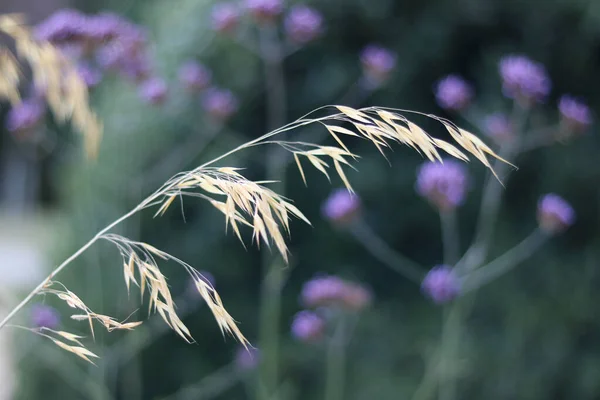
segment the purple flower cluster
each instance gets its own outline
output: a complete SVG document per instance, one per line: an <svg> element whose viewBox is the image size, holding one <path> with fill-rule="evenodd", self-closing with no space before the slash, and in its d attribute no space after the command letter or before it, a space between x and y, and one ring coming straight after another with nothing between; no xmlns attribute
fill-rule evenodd
<svg viewBox="0 0 600 400"><path fill-rule="evenodd" d="M92 88L96 86L101 82L102 78L102 71L96 67L90 64L85 62L81 62L78 66L78 72L81 78L85 83L88 88Z"/></svg>
<svg viewBox="0 0 600 400"><path fill-rule="evenodd" d="M37 98L32 98L30 99L24 100L10 109L6 118L6 127L8 131L25 135L31 132L40 122L44 116L45 112L44 104Z"/></svg>
<svg viewBox="0 0 600 400"><path fill-rule="evenodd" d="M325 320L314 312L304 310L297 313L294 317L291 328L292 335L299 340L307 342L311 342L318 341L324 334L326 326Z"/></svg>
<svg viewBox="0 0 600 400"><path fill-rule="evenodd" d="M218 32L225 33L232 33L238 25L240 17L240 11L237 5L231 2L223 2L215 5L212 10L211 16L213 28Z"/></svg>
<svg viewBox="0 0 600 400"><path fill-rule="evenodd" d="M575 212L568 202L556 194L551 193L545 195L539 200L537 213L538 217L538 221L541 229L549 233L557 233L565 230L575 222Z"/></svg>
<svg viewBox="0 0 600 400"><path fill-rule="evenodd" d="M285 28L287 36L294 42L301 44L306 43L316 38L321 32L323 19L320 13L310 7L303 5L298 5L291 8L285 20Z"/></svg>
<svg viewBox="0 0 600 400"><path fill-rule="evenodd" d="M503 83L503 90L505 95L510 98L517 100L526 104L530 104L535 101L540 102L544 100L550 92L551 86L551 82L543 65L537 63L522 55L510 55L501 59L499 66L500 73Z"/></svg>
<svg viewBox="0 0 600 400"><path fill-rule="evenodd" d="M195 61L187 61L179 67L178 75L180 83L186 88L191 91L200 91L207 88L211 81L211 72L203 65Z"/></svg>
<svg viewBox="0 0 600 400"><path fill-rule="evenodd" d="M210 88L205 93L202 100L202 104L205 111L214 119L222 121L227 119L238 110L238 100L230 90L215 88Z"/></svg>
<svg viewBox="0 0 600 400"><path fill-rule="evenodd" d="M140 84L139 89L139 96L143 99L148 103L156 105L162 104L166 99L168 91L168 88L166 84L162 79L158 78L150 78Z"/></svg>
<svg viewBox="0 0 600 400"><path fill-rule="evenodd" d="M360 209L360 200L357 195L350 192L344 188L334 190L322 206L322 214L328 219L336 223L347 223L352 221L357 215Z"/></svg>
<svg viewBox="0 0 600 400"><path fill-rule="evenodd" d="M332 307L330 306L340 307L352 311L359 311L368 306L371 302L371 293L365 288L358 284L346 281L336 276L329 276L328 275L318 277L305 283L301 294L302 302L305 306L310 308L323 307Z"/></svg>
<svg viewBox="0 0 600 400"><path fill-rule="evenodd" d="M436 303L441 304L451 301L460 294L460 281L452 268L446 265L438 265L430 270L424 279L421 286L424 293Z"/></svg>
<svg viewBox="0 0 600 400"><path fill-rule="evenodd" d="M31 320L33 325L38 328L42 328L55 329L59 327L60 321L60 316L57 311L53 308L49 306L42 304L34 304L31 310Z"/></svg>
<svg viewBox="0 0 600 400"><path fill-rule="evenodd" d="M473 96L473 88L463 79L456 75L449 75L439 81L436 88L435 93L438 104L445 109L458 111L462 110L468 106Z"/></svg>
<svg viewBox="0 0 600 400"><path fill-rule="evenodd" d="M282 0L246 0L245 5L248 10L257 21L262 22L269 22L281 14L283 10Z"/></svg>
<svg viewBox="0 0 600 400"><path fill-rule="evenodd" d="M433 162L426 162L418 169L416 187L417 193L425 198L442 211L446 211L451 210L461 205L464 201L468 187L468 175L464 165L454 160L444 160L443 163Z"/></svg>
<svg viewBox="0 0 600 400"><path fill-rule="evenodd" d="M365 76L371 84L379 85L386 81L392 71L396 66L397 56L390 50L375 44L372 44L365 47L362 52L360 57Z"/></svg>
<svg viewBox="0 0 600 400"><path fill-rule="evenodd" d="M510 140L514 137L514 131L511 120L504 114L500 113L495 113L485 117L484 122L484 132L489 136L499 143L503 143Z"/></svg>
<svg viewBox="0 0 600 400"><path fill-rule="evenodd" d="M589 127L593 119L589 107L580 100L569 95L563 95L559 101L559 110L566 128L572 131L582 131Z"/></svg>

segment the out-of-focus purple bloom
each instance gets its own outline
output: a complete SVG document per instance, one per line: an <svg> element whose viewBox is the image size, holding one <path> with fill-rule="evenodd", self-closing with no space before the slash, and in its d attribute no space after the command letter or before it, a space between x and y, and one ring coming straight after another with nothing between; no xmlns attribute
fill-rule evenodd
<svg viewBox="0 0 600 400"><path fill-rule="evenodd" d="M446 265L438 265L430 270L422 282L422 289L436 304L442 304L451 301L460 294L460 282L452 268Z"/></svg>
<svg viewBox="0 0 600 400"><path fill-rule="evenodd" d="M113 13L108 12L104 13L101 13L87 18L87 22L85 28L85 33L88 38L93 41L100 42L112 40L123 34L132 24L120 15Z"/></svg>
<svg viewBox="0 0 600 400"><path fill-rule="evenodd" d="M269 22L282 13L283 7L282 0L245 0L246 7L253 16L260 22Z"/></svg>
<svg viewBox="0 0 600 400"><path fill-rule="evenodd" d="M260 352L258 349L250 347L247 349L240 345L236 351L235 359L235 363L238 368L242 370L249 370L253 369L257 366L260 361Z"/></svg>
<svg viewBox="0 0 600 400"><path fill-rule="evenodd" d="M333 191L322 206L322 214L331 221L338 223L344 223L351 222L357 215L360 209L360 200L358 196L350 192L344 188L340 188Z"/></svg>
<svg viewBox="0 0 600 400"><path fill-rule="evenodd" d="M322 32L322 22L323 18L319 12L312 8L304 5L298 5L291 8L285 20L285 29L288 36L293 41L297 43L306 43L316 38Z"/></svg>
<svg viewBox="0 0 600 400"><path fill-rule="evenodd" d="M68 42L78 41L85 38L85 30L87 22L87 17L78 11L71 9L60 9L36 26L34 33L37 39L44 41L48 41L57 44Z"/></svg>
<svg viewBox="0 0 600 400"><path fill-rule="evenodd" d="M237 26L239 22L240 14L239 8L236 4L229 2L223 2L215 5L212 10L211 16L212 24L215 30L222 33L231 33Z"/></svg>
<svg viewBox="0 0 600 400"><path fill-rule="evenodd" d="M87 63L80 63L77 68L79 74L82 79L89 88L92 88L96 86L101 82L102 78L102 72L97 68Z"/></svg>
<svg viewBox="0 0 600 400"><path fill-rule="evenodd" d="M188 89L194 91L199 91L208 87L211 80L211 72L201 64L195 61L186 61L180 68L178 73L179 81Z"/></svg>
<svg viewBox="0 0 600 400"><path fill-rule="evenodd" d="M502 143L507 141L513 138L514 134L514 130L512 124L510 120L505 114L499 113L495 113L488 116L484 118L484 129L485 133L496 141Z"/></svg>
<svg viewBox="0 0 600 400"><path fill-rule="evenodd" d="M42 328L55 329L59 326L60 322L60 316L57 311L53 308L49 306L42 304L34 304L31 310L31 320L33 325L38 328Z"/></svg>
<svg viewBox="0 0 600 400"><path fill-rule="evenodd" d="M456 75L448 75L437 83L435 94L438 103L441 108L458 111L464 109L470 102L473 96L473 88L463 79Z"/></svg>
<svg viewBox="0 0 600 400"><path fill-rule="evenodd" d="M346 281L336 276L320 276L309 281L304 284L301 295L302 304L309 308L326 307L334 306L344 308L353 311L359 311L365 308L371 303L372 297L371 292L361 285Z"/></svg>
<svg viewBox="0 0 600 400"><path fill-rule="evenodd" d="M435 162L426 162L419 168L417 176L416 189L419 194L428 200L442 211L447 211L461 205L464 201L468 185L468 177L466 169L463 164L456 161L446 159L443 163Z"/></svg>
<svg viewBox="0 0 600 400"><path fill-rule="evenodd" d="M549 93L551 88L551 82L543 65L537 63L522 55L510 55L501 59L499 66L500 73L503 83L503 91L506 96L529 104L533 101L543 101Z"/></svg>
<svg viewBox="0 0 600 400"><path fill-rule="evenodd" d="M537 213L538 217L538 221L541 229L549 233L557 233L563 231L575 222L575 212L568 202L556 194L551 193L545 195L539 200Z"/></svg>
<svg viewBox="0 0 600 400"><path fill-rule="evenodd" d="M591 124L593 119L589 107L580 100L569 95L563 95L559 101L559 109L564 123L569 130L578 131L583 131Z"/></svg>
<svg viewBox="0 0 600 400"><path fill-rule="evenodd" d="M6 121L6 127L8 131L25 133L34 128L38 125L44 116L45 112L45 108L41 101L36 98L24 100L20 103L12 107L8 113Z"/></svg>
<svg viewBox="0 0 600 400"><path fill-rule="evenodd" d="M214 118L220 120L226 120L237 111L238 105L238 101L231 91L224 89L212 88L207 91L203 97L202 105L205 111Z"/></svg>
<svg viewBox="0 0 600 400"><path fill-rule="evenodd" d="M346 287L343 294L343 305L348 309L354 311L360 311L370 305L372 301L372 295L370 291L361 285L354 283L346 283Z"/></svg>
<svg viewBox="0 0 600 400"><path fill-rule="evenodd" d="M296 314L292 323L291 330L293 336L302 341L310 342L319 340L323 335L325 328L325 321L319 316L311 311L303 310Z"/></svg>
<svg viewBox="0 0 600 400"><path fill-rule="evenodd" d="M139 94L142 99L151 104L155 104L155 105L163 103L166 99L168 91L167 85L162 79L158 78L150 78L141 84L139 90Z"/></svg>
<svg viewBox="0 0 600 400"><path fill-rule="evenodd" d="M364 48L361 54L361 62L366 76L372 84L379 85L387 80L391 71L395 68L397 60L397 56L391 51L381 46L372 44Z"/></svg>

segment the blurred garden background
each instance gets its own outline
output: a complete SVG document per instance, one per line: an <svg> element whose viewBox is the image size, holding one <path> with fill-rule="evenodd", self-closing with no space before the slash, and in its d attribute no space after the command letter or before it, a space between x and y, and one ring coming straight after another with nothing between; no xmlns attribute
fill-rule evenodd
<svg viewBox="0 0 600 400"><path fill-rule="evenodd" d="M90 105L105 125L97 159L87 158L80 134L36 105L18 118L8 102L0 103L1 303L2 318L53 269L105 226L131 209L175 173L188 170L324 105L375 106L412 110L444 117L475 134L519 168L499 168L500 193L480 207L485 187L495 187L486 168L476 158L458 169L459 178L433 177L460 189L462 197L448 208L446 187L428 191L420 169L426 158L407 146L395 145L382 156L370 141L344 137L352 152L360 155L355 170L345 169L357 197L345 198L344 185L332 166L331 183L303 159L306 187L293 159L275 146L250 148L218 164L242 168L249 179L282 181L269 186L289 197L311 222L291 221L290 262L285 265L274 247L254 246L250 229L242 229L243 247L219 211L200 198L177 199L162 217L153 217L155 209L136 214L114 231L151 245L190 263L212 281L226 307L254 348L248 352L220 329L183 268L161 263L181 318L196 341L188 345L140 300L138 290L127 294L119 251L110 243L99 241L57 277L93 310L123 320L130 316L145 323L131 331L104 332L98 327L93 341L85 322L73 321L67 304L49 296L35 298L11 323L29 327L46 326L86 336L86 347L99 356L93 366L36 334L6 326L0 333L1 396L7 399L434 399L600 399L600 229L600 139L594 117L600 103L600 2L589 0L455 0L323 0L303 1L114 0L62 1L1 1L0 13L23 13L39 35L66 31L75 19L115 12L128 22L136 54L120 60L124 46L95 48L92 56L61 37L60 50L77 60L90 91ZM478 267L516 247L508 266L476 291L452 273L422 284L400 272L416 263L425 273L437 265L456 263L441 236L448 215L456 216L456 231L449 235L462 256L480 231L482 214L490 240L483 254L469 253ZM358 290L339 304L305 312L310 282ZM286 140L337 144L317 123L286 133ZM434 136L453 142L442 125L423 116L404 114ZM546 208L539 200L548 193L555 193L573 208L558 200ZM543 234L518 247L540 224ZM34 90L22 84L23 98L36 100ZM486 205L499 208L497 217L485 217ZM512 151L515 143L529 145L529 151Z"/></svg>

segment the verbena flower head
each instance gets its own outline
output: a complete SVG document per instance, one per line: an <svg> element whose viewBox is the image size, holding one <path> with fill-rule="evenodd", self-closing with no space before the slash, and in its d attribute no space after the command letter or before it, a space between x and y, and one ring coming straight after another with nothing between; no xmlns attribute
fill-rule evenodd
<svg viewBox="0 0 600 400"><path fill-rule="evenodd" d="M347 283L345 289L343 293L342 304L346 309L353 311L360 311L364 309L370 305L372 301L372 294L368 289L361 285L354 283Z"/></svg>
<svg viewBox="0 0 600 400"><path fill-rule="evenodd" d="M260 22L269 22L282 13L283 7L282 0L246 0L245 2L247 10Z"/></svg>
<svg viewBox="0 0 600 400"><path fill-rule="evenodd" d="M512 123L508 117L504 114L500 113L494 113L485 117L484 122L484 133L500 144L508 141L514 138L514 131Z"/></svg>
<svg viewBox="0 0 600 400"><path fill-rule="evenodd" d="M211 17L213 28L217 31L223 33L231 33L237 26L239 22L240 14L239 8L235 3L229 2L223 2L215 5L212 10Z"/></svg>
<svg viewBox="0 0 600 400"><path fill-rule="evenodd" d="M62 44L68 42L76 42L85 38L86 33L87 17L78 11L71 9L60 9L36 26L34 33L37 39L51 42L55 44Z"/></svg>
<svg viewBox="0 0 600 400"><path fill-rule="evenodd" d="M432 299L435 303L440 304L450 302L460 294L460 282L453 269L446 265L438 265L430 270L422 282L422 289L425 294Z"/></svg>
<svg viewBox="0 0 600 400"><path fill-rule="evenodd" d="M292 323L291 330L292 334L296 339L307 342L311 342L318 341L323 335L326 325L324 320L314 312L303 310L296 314Z"/></svg>
<svg viewBox="0 0 600 400"><path fill-rule="evenodd" d="M150 78L141 84L139 90L139 94L142 99L148 103L156 105L161 104L165 101L167 97L168 89L167 85L162 79L158 78Z"/></svg>
<svg viewBox="0 0 600 400"><path fill-rule="evenodd" d="M374 84L378 85L384 82L388 79L391 72L396 67L397 56L390 50L378 45L371 44L364 48L361 54L361 61L366 77Z"/></svg>
<svg viewBox="0 0 600 400"><path fill-rule="evenodd" d="M355 218L356 218L360 210L360 200L358 196L350 192L343 187L332 192L325 202L322 207L322 214L331 221L337 223L346 223L350 222Z"/></svg>
<svg viewBox="0 0 600 400"><path fill-rule="evenodd" d="M260 354L259 350L251 347L245 348L243 346L239 346L236 351L235 360L235 364L239 369L244 370L251 370L255 368L259 364L260 360Z"/></svg>
<svg viewBox="0 0 600 400"><path fill-rule="evenodd" d="M456 75L448 75L437 83L435 93L438 104L445 109L454 110L458 111L464 109L470 102L473 96L473 88L463 79Z"/></svg>
<svg viewBox="0 0 600 400"><path fill-rule="evenodd" d="M568 130L578 132L582 131L589 127L593 119L589 107L580 100L569 95L563 95L559 101L559 109L563 122L563 123Z"/></svg>
<svg viewBox="0 0 600 400"><path fill-rule="evenodd" d="M52 307L42 304L34 304L31 310L31 320L33 325L38 328L42 328L55 329L59 327L60 321L60 316L56 310Z"/></svg>
<svg viewBox="0 0 600 400"><path fill-rule="evenodd" d="M128 30L132 24L120 15L113 13L107 12L105 13L101 13L87 18L87 22L85 28L84 28L86 36L92 41L101 42L107 41L115 39L124 33L124 31Z"/></svg>
<svg viewBox="0 0 600 400"><path fill-rule="evenodd" d="M425 162L418 170L416 186L417 193L425 198L440 210L445 211L451 210L463 204L468 187L468 175L465 166L457 161L446 159L443 163L435 162Z"/></svg>
<svg viewBox="0 0 600 400"><path fill-rule="evenodd" d="M238 105L238 101L231 91L223 89L212 88L207 91L203 97L202 105L205 111L214 118L220 120L226 120L237 111Z"/></svg>
<svg viewBox="0 0 600 400"><path fill-rule="evenodd" d="M291 40L297 43L306 43L316 38L321 32L323 19L321 14L313 8L303 5L296 5L291 8L285 20L285 29L288 36Z"/></svg>
<svg viewBox="0 0 600 400"><path fill-rule="evenodd" d="M365 308L371 303L372 297L371 292L361 285L346 281L336 276L330 276L326 275L317 277L305 283L302 290L301 296L302 304L309 308L328 307L340 307L352 311L359 311Z"/></svg>
<svg viewBox="0 0 600 400"><path fill-rule="evenodd" d="M194 91L199 91L208 87L211 80L211 72L201 64L195 61L186 61L180 68L178 73L179 81L188 89Z"/></svg>
<svg viewBox="0 0 600 400"><path fill-rule="evenodd" d="M538 221L541 229L549 233L557 233L563 231L574 223L576 217L573 209L567 201L555 194L551 193L545 195L539 200L537 213L538 217Z"/></svg>
<svg viewBox="0 0 600 400"><path fill-rule="evenodd" d="M499 66L501 76L503 83L503 91L506 96L528 104L536 101L540 102L544 100L550 92L551 86L551 82L543 65L539 64L522 55L510 55L501 59Z"/></svg>
<svg viewBox="0 0 600 400"><path fill-rule="evenodd" d="M80 63L77 67L78 72L80 76L85 83L89 87L87 88L92 88L96 86L101 82L102 78L102 72L97 68L90 64L86 63Z"/></svg>
<svg viewBox="0 0 600 400"><path fill-rule="evenodd" d="M26 133L28 132L37 126L43 118L45 113L45 108L41 101L36 98L23 100L21 103L17 104L10 109L6 118L6 129L11 132Z"/></svg>

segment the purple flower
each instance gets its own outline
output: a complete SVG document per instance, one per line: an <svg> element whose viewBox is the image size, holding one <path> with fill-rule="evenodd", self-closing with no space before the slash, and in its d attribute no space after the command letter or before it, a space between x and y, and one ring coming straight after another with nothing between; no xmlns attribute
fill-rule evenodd
<svg viewBox="0 0 600 400"><path fill-rule="evenodd" d="M498 142L504 142L513 138L514 132L512 124L509 118L505 114L499 113L495 113L485 117L484 122L484 132L489 136Z"/></svg>
<svg viewBox="0 0 600 400"><path fill-rule="evenodd" d="M102 78L102 72L98 69L91 65L87 63L80 63L77 68L79 74L82 79L89 88L92 88L96 86L101 82Z"/></svg>
<svg viewBox="0 0 600 400"><path fill-rule="evenodd" d="M296 314L291 327L292 335L299 340L307 342L311 342L319 340L323 335L325 328L325 321L316 314L310 311L304 310Z"/></svg>
<svg viewBox="0 0 600 400"><path fill-rule="evenodd" d="M57 311L53 308L49 306L41 304L34 304L31 310L31 321L35 327L40 328L56 329L60 322L60 317Z"/></svg>
<svg viewBox="0 0 600 400"><path fill-rule="evenodd" d="M194 91L199 91L205 89L209 85L211 78L211 72L207 68L195 61L186 61L180 68L178 73L179 81L188 89Z"/></svg>
<svg viewBox="0 0 600 400"><path fill-rule="evenodd" d="M397 57L394 53L387 49L378 45L371 44L364 48L360 56L365 75L373 84L378 85L382 83L388 79L389 75L396 65Z"/></svg>
<svg viewBox="0 0 600 400"><path fill-rule="evenodd" d="M419 195L423 196L442 211L450 210L461 205L464 201L468 185L468 177L466 169L463 164L453 160L444 160L443 163L435 162L426 162L419 168L417 176L416 189Z"/></svg>
<svg viewBox="0 0 600 400"><path fill-rule="evenodd" d="M345 282L341 278L334 276L321 276L309 281L305 283L301 294L302 302L306 307L313 307L328 306L340 302L343 297L346 286Z"/></svg>
<svg viewBox="0 0 600 400"><path fill-rule="evenodd" d="M55 12L46 19L36 26L34 34L38 40L47 41L57 44L82 40L85 36L85 29L87 22L87 17L78 11L71 9L63 9Z"/></svg>
<svg viewBox="0 0 600 400"><path fill-rule="evenodd" d="M435 93L438 104L443 108L451 110L462 110L469 104L473 96L473 88L463 79L456 75L448 75L448 76L439 81Z"/></svg>
<svg viewBox="0 0 600 400"><path fill-rule="evenodd" d="M39 99L35 98L25 100L11 108L7 115L6 124L7 131L24 133L29 131L37 126L44 116L45 112L45 108Z"/></svg>
<svg viewBox="0 0 600 400"><path fill-rule="evenodd" d="M298 5L291 8L285 20L285 29L287 34L291 39L293 41L299 43L305 43L310 41L317 37L322 31L322 15L314 9L303 5Z"/></svg>
<svg viewBox="0 0 600 400"><path fill-rule="evenodd" d="M101 42L115 39L131 28L132 24L120 15L113 13L107 12L98 14L97 15L88 17L86 25L84 29L87 37L92 41Z"/></svg>
<svg viewBox="0 0 600 400"><path fill-rule="evenodd" d="M322 206L322 214L328 219L337 223L345 223L349 222L356 217L360 209L360 200L357 195L350 192L344 188L333 191Z"/></svg>
<svg viewBox="0 0 600 400"><path fill-rule="evenodd" d="M581 131L586 129L592 122L592 118L590 110L588 106L580 100L569 95L563 95L559 101L559 110L564 122L568 129L575 131Z"/></svg>
<svg viewBox="0 0 600 400"><path fill-rule="evenodd" d="M158 78L150 78L141 84L139 90L139 94L142 99L149 103L154 105L161 104L165 101L167 96L168 90L166 83L162 79Z"/></svg>
<svg viewBox="0 0 600 400"><path fill-rule="evenodd" d="M238 368L242 370L250 370L255 368L258 364L260 360L260 350L251 347L245 348L240 345L236 351L235 359L235 363Z"/></svg>
<svg viewBox="0 0 600 400"><path fill-rule="evenodd" d="M537 213L538 217L538 221L541 229L549 233L557 233L563 231L574 223L576 217L573 209L569 203L556 194L551 193L545 195L539 200Z"/></svg>
<svg viewBox="0 0 600 400"><path fill-rule="evenodd" d="M245 3L246 7L250 12L258 21L263 22L267 22L271 21L276 17L283 11L283 7L282 0L246 0Z"/></svg>
<svg viewBox="0 0 600 400"><path fill-rule="evenodd" d="M435 303L440 304L446 303L452 300L458 296L460 292L460 282L452 268L446 265L438 265L430 270L422 282L422 289Z"/></svg>
<svg viewBox="0 0 600 400"><path fill-rule="evenodd" d="M503 91L506 96L529 104L535 101L543 101L550 92L551 82L543 65L534 62L522 55L510 55L501 59L499 66L500 73L503 83Z"/></svg>
<svg viewBox="0 0 600 400"><path fill-rule="evenodd" d="M223 2L215 5L212 10L211 17L213 26L216 31L223 33L229 33L233 31L237 26L239 21L240 13L238 8L236 4L228 2Z"/></svg>
<svg viewBox="0 0 600 400"><path fill-rule="evenodd" d="M347 283L345 289L343 293L342 303L344 307L350 310L355 311L360 311L367 307L372 301L372 295L370 291L364 287L358 284L352 283Z"/></svg>
<svg viewBox="0 0 600 400"><path fill-rule="evenodd" d="M204 95L202 104L205 111L214 118L220 120L227 120L231 115L237 111L238 105L238 101L231 91L223 89L211 88Z"/></svg>

